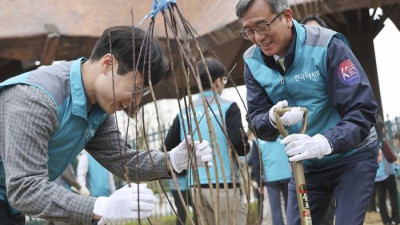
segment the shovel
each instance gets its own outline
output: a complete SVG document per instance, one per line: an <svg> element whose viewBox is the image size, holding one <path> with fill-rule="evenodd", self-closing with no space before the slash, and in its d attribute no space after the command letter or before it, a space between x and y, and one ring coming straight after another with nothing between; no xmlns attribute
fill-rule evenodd
<svg viewBox="0 0 400 225"><path fill-rule="evenodd" d="M297 199L301 224L302 225L312 225L311 214L308 201L308 197L302 161L293 161L291 164L293 170L296 188ZM293 108L288 107L284 108L274 108L274 115L276 123L277 128L281 135L285 138L288 134L280 121L280 117L285 113L291 110ZM303 115L302 125L299 133L305 133L307 126L307 110L305 107L301 107L301 110L304 112Z"/></svg>

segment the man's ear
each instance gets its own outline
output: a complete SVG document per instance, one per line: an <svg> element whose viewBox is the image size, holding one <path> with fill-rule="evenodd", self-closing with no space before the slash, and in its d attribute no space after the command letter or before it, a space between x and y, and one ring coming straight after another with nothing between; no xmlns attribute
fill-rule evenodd
<svg viewBox="0 0 400 225"><path fill-rule="evenodd" d="M292 22L293 14L293 13L291 9L289 8L287 9L286 9L284 13L283 12L284 17L288 24L288 26L290 29L293 25L293 20Z"/></svg>
<svg viewBox="0 0 400 225"><path fill-rule="evenodd" d="M113 64L113 62L115 59L112 54L108 53L109 54L104 55L101 60L101 67L102 71L106 76L108 72L110 70L112 70Z"/></svg>
<svg viewBox="0 0 400 225"><path fill-rule="evenodd" d="M223 82L222 77L220 77L216 79L213 84L215 91L220 90L218 91L222 92L221 90L221 86L223 86ZM220 92L219 94L221 94Z"/></svg>
<svg viewBox="0 0 400 225"><path fill-rule="evenodd" d="M223 81L222 83L222 77L217 78L214 82L214 86L218 88L222 85Z"/></svg>

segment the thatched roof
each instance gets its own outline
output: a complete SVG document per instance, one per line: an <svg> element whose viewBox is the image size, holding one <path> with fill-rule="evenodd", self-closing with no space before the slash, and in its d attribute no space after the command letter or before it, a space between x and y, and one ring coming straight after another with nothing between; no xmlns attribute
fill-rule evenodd
<svg viewBox="0 0 400 225"><path fill-rule="evenodd" d="M79 0L60 1L48 0L14 0L2 2L0 10L0 80L35 67L35 62L39 61L43 64L50 64L55 60L71 60L83 56L89 56L95 42L105 28L116 25L132 25L132 8L134 24L138 24L147 13L151 11L152 0L116 0L110 1L88 0L83 1ZM241 39L238 34L241 28L240 23L235 15L235 9L236 1L218 0L177 0L178 7L203 40L213 49L228 69L237 63L236 67L231 76L237 85L243 83L242 74L243 64L241 56L250 43ZM400 0L289 0L294 13L295 18L299 19L309 14L316 14L322 16L331 28L338 30L349 36L354 34L350 31L354 23L360 24L369 19L369 29L360 31L364 35L369 35L372 39L382 27L383 20L377 22L368 17L368 9L380 7L384 9L383 19L391 18L398 27L400 27ZM174 91L169 88L173 84L171 80L167 81L157 89L157 98L174 97ZM157 16L156 29L155 35L159 37L161 43L165 45L165 37L164 26L161 16ZM203 46L205 55L211 55L210 50ZM147 27L149 21L145 22L140 26L143 28Z"/></svg>

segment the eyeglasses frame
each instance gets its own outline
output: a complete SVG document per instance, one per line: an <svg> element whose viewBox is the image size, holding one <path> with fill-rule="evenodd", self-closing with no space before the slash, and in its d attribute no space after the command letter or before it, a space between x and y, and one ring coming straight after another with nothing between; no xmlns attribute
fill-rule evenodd
<svg viewBox="0 0 400 225"><path fill-rule="evenodd" d="M255 33L259 34L260 35L265 35L259 33L258 30L259 28L263 28L266 27L268 31L265 34L269 33L270 32L270 28L271 24L281 16L286 10L284 10L278 14L269 22L268 23L259 25L254 28L250 29L253 33L252 38L253 38ZM240 34L241 37L247 40L248 40L252 39L250 38L245 30L248 29L247 27L246 29L242 29L239 34Z"/></svg>
<svg viewBox="0 0 400 225"><path fill-rule="evenodd" d="M143 97L149 94L150 92L151 94L151 89L148 85L147 87L144 87L138 88L138 91L134 91L132 94L134 95L139 94L143 95L141 96ZM123 66L122 67L127 71L125 72L129 72L129 71L125 65L123 63L119 61L119 64Z"/></svg>

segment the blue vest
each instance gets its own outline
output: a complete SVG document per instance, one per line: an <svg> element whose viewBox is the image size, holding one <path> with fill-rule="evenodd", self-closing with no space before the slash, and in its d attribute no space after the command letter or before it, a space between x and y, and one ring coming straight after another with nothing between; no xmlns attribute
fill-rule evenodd
<svg viewBox="0 0 400 225"><path fill-rule="evenodd" d="M279 138L275 141L266 141L259 139L257 139L260 149L262 165L263 165L263 181L268 182L277 181L290 178L291 176L291 172L288 157L284 149L286 146L280 143L281 139Z"/></svg>
<svg viewBox="0 0 400 225"><path fill-rule="evenodd" d="M199 123L200 131L203 139L209 141L210 145L212 145L213 153L217 161L212 160L213 167L209 168L212 184L224 184L224 176L227 183L233 183L233 175L236 179L236 183L239 183L239 179L237 171L237 162L234 160L233 164L235 168L231 168L231 163L230 159L233 159L233 156L229 157L228 148L228 144L222 129L219 124L224 125L222 122L220 113L215 99L213 99L214 95L212 91L203 92L212 109L208 108L212 123L215 132L216 140L214 139L214 143L210 142L209 126L208 126L203 104L201 96L194 102L196 119ZM188 131L188 123L190 123L192 132L195 133L194 140L199 140L198 135L199 131L195 131L196 129L195 121L193 117L193 112L190 110L187 112L183 110L182 114L179 118L181 127L180 132L180 137L183 141L185 136L184 130ZM219 104L225 121L227 109L229 109L233 102L221 98L218 94ZM199 167L198 170L200 184L208 184L207 174L204 167ZM193 174L189 174L190 178L189 181L191 187L193 184ZM223 175L221 168L224 168L224 173ZM218 148L221 156L221 158L219 157ZM191 117L188 120L187 116ZM183 122L181 117L183 117Z"/></svg>
<svg viewBox="0 0 400 225"><path fill-rule="evenodd" d="M64 62L51 66L45 66L33 71L22 74L0 83L0 88L20 84L25 84L32 85L39 88L51 98L57 108L58 128L48 142L48 172L49 180L52 181L62 174L70 163L92 138L101 124L105 119L107 115L98 105L94 105L89 116L87 114L87 101L81 75L81 64L85 59L81 58L71 62ZM4 197L6 193L5 175L3 165L0 158L0 192Z"/></svg>
<svg viewBox="0 0 400 225"><path fill-rule="evenodd" d="M186 175L176 175L176 178L178 182L179 188L179 190L184 191L184 190L188 190L188 173L184 174ZM178 190L178 188L176 187L174 182L173 179L169 179L169 185L171 190Z"/></svg>
<svg viewBox="0 0 400 225"><path fill-rule="evenodd" d="M88 158L88 175L89 173L88 180L88 189L90 190L91 196L97 197L102 196L108 197L111 193L110 192L109 173L111 173L98 162L89 154L87 154Z"/></svg>
<svg viewBox="0 0 400 225"><path fill-rule="evenodd" d="M386 160L385 156L382 156L382 159L380 163L377 171L375 182L383 181L384 180L390 175L395 173L395 168L394 164ZM382 141L379 141L379 148L382 149Z"/></svg>
<svg viewBox="0 0 400 225"><path fill-rule="evenodd" d="M286 69L284 77L277 71L270 68L264 63L261 50L255 45L248 49L244 54L244 59L256 81L264 88L273 104L275 104L279 101L284 100L288 101L289 107L300 106L306 107L308 111L308 121L306 133L311 136L323 132L336 125L341 118L334 107L330 102L326 89L325 83L327 74L327 68L326 64L327 58L327 47L333 36L338 37L348 45L348 42L344 36L331 30L308 26L299 25L294 19L293 21L297 35L296 44L295 57L291 66ZM320 166L325 164L330 161L334 161L353 153L357 150L356 149L343 154L333 154L325 156L321 159L311 159L303 161L305 165L311 165ZM299 132L302 123L299 123L286 128L289 134Z"/></svg>

